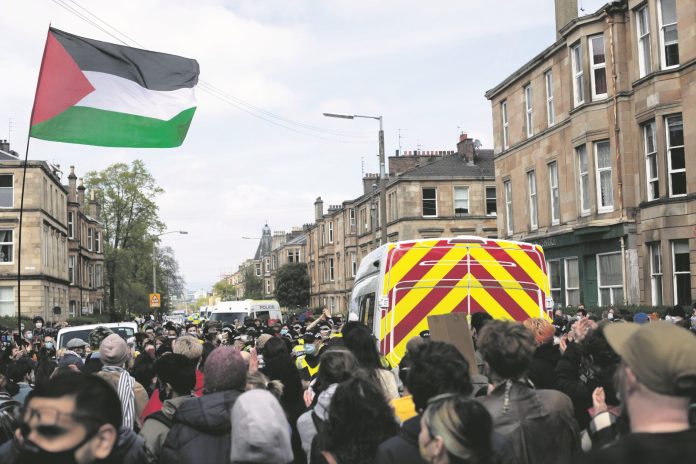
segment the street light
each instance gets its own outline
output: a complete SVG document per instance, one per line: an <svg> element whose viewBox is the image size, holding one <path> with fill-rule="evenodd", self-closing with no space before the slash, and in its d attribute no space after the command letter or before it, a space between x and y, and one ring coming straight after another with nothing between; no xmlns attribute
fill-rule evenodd
<svg viewBox="0 0 696 464"><path fill-rule="evenodd" d="M348 119L362 118L379 120L379 132L378 136L379 146L379 163L380 167L379 178L380 201L381 237L381 244L387 243L386 197L386 179L385 164L384 141L384 135L382 121L382 116L356 115L349 115L329 113L322 113L326 117Z"/></svg>
<svg viewBox="0 0 696 464"><path fill-rule="evenodd" d="M153 242L153 249L152 260L153 268L152 266L153 276L153 294L157 293L156 288L156 246L157 242L155 239ZM188 233L187 231L179 230L177 231L169 231L154 235L154 239L160 237L164 235L177 233L183 235L187 235Z"/></svg>

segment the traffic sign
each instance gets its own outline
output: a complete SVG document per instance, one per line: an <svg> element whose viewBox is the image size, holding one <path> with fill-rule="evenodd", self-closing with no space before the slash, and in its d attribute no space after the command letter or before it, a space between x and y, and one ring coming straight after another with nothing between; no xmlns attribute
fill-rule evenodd
<svg viewBox="0 0 696 464"><path fill-rule="evenodd" d="M149 307L152 308L160 308L160 306L161 298L159 293L151 293L153 294L149 294Z"/></svg>

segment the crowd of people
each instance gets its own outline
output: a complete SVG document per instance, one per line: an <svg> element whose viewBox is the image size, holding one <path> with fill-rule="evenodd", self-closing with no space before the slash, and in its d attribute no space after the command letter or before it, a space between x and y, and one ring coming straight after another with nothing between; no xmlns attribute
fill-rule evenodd
<svg viewBox="0 0 696 464"><path fill-rule="evenodd" d="M690 318L679 308L671 309L663 318L608 310L597 318L580 308L574 316L556 312L554 319L531 318L523 322L494 320L485 312L470 316L475 366L452 344L431 339L426 331L410 340L399 366L391 366L381 357L370 329L357 321L345 321L324 311L319 317L277 321L193 322L183 325L145 320L139 332L127 340L103 326L93 330L86 341L75 337L60 349L39 318L15 340L7 343L0 357L0 463L64 463L270 463L355 464L466 463L478 464L537 463L669 463L696 462L696 304Z"/></svg>

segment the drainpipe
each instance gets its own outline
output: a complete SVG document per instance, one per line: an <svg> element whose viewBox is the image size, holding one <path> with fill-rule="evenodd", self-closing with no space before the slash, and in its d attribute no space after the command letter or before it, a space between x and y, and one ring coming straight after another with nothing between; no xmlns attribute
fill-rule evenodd
<svg viewBox="0 0 696 464"><path fill-rule="evenodd" d="M616 153L618 193L618 199L620 215L620 222L623 223L624 219L623 191L621 150L619 121L618 114L618 97L617 93L618 89L617 81L616 58L614 34L614 28L615 24L614 17L615 12L608 12L607 21L609 32L609 48L610 60L612 68L612 76L613 92L612 103L614 130ZM625 240L623 236L620 239L621 257L623 296L623 304L627 306L627 290Z"/></svg>

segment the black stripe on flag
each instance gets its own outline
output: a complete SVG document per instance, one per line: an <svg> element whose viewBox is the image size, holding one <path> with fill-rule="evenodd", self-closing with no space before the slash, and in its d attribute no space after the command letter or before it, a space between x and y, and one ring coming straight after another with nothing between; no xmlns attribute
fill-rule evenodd
<svg viewBox="0 0 696 464"><path fill-rule="evenodd" d="M81 37L53 28L49 30L73 58L81 70L106 73L118 76L135 82L143 87L151 90L166 91L176 90L182 88L193 88L198 80L199 66L196 60L169 54L128 47Z"/></svg>

